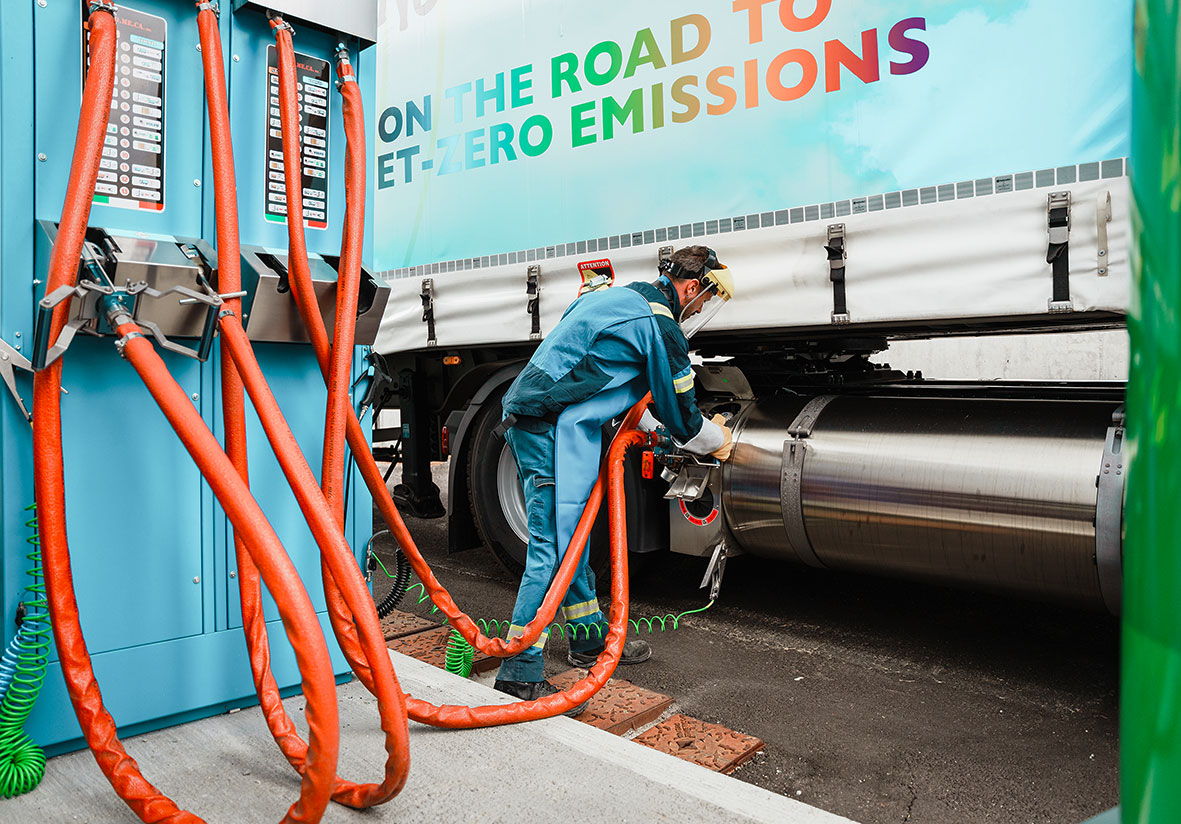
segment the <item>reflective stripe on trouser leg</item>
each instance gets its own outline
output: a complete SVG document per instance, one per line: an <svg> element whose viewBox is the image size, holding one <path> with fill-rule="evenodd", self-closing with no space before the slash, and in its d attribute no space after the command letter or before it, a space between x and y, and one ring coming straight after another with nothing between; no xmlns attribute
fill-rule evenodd
<svg viewBox="0 0 1181 824"><path fill-rule="evenodd" d="M607 627L595 593L595 574L587 561L589 550L583 559L583 565L572 582L561 610L560 617L567 624L566 633L571 649L580 652L601 648Z"/></svg>
<svg viewBox="0 0 1181 824"><path fill-rule="evenodd" d="M556 534L556 508L554 479L554 430L551 426L541 433L531 433L515 427L506 432L506 438L516 460L524 495L529 533L526 563L513 612L509 638L522 634L521 629L535 617L557 567ZM501 680L529 682L543 681L544 669L542 651L547 633L543 634L535 645L516 656L503 660L497 677Z"/></svg>

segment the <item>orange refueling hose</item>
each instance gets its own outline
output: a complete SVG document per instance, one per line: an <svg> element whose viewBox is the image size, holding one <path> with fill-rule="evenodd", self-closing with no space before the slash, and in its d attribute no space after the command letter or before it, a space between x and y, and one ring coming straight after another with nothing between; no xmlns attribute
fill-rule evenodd
<svg viewBox="0 0 1181 824"><path fill-rule="evenodd" d="M204 449L198 462L236 529L243 534L263 576L275 596L286 631L294 647L306 698L311 743L299 798L282 820L310 824L319 821L328 802L338 753L339 728L332 665L312 606L296 571L263 516L182 389L170 377L149 343L140 336L127 340L125 350L153 376L153 390L190 448ZM48 598L55 638L68 693L87 743L112 787L144 823L193 824L202 819L182 809L146 780L119 740L114 720L105 708L81 630L72 579L66 529L60 403L62 360L34 375L34 466ZM84 87L78 134L57 240L53 247L45 293L73 283L86 229L110 107L116 50L115 22L107 7L97 5L88 20L90 69ZM49 340L57 339L69 314L68 299L54 309ZM133 325L119 331L139 334Z"/></svg>
<svg viewBox="0 0 1181 824"><path fill-rule="evenodd" d="M243 371L252 385L252 399L266 421L278 420L282 426L275 452L293 473L302 468L301 485L292 484L322 550L325 581L341 581L355 604L370 600L364 582L325 501L310 500L299 491L316 484L262 377L239 320L241 300L229 298L221 311L223 399L227 449L243 482L247 480L245 418L243 400ZM223 61L216 13L199 3L198 19L210 123L218 233L219 288L230 295L241 289L236 190ZM255 686L267 725L286 759L303 774L308 749L286 712L269 666L270 657L257 570L242 549L242 544L235 530L235 544L241 576L239 589L244 625ZM404 785L409 767L408 731L404 704L375 614L371 623L363 620L366 657L378 658L378 679L386 693L396 697L379 705L388 751L385 780L380 784L359 784L338 779L334 783L332 796L337 802L355 807L367 807L391 799ZM329 598L339 597L339 586L326 586Z"/></svg>
<svg viewBox="0 0 1181 824"><path fill-rule="evenodd" d="M284 753L302 775L300 796L283 821L317 822L331 797L358 808L386 801L402 788L409 768L406 715L439 727L469 727L518 722L558 714L588 698L608 680L621 655L627 624L627 553L622 476L626 448L645 439L634 427L644 402L632 409L608 454L612 567L610 623L605 652L587 676L564 693L530 702L480 707L436 706L401 693L368 592L342 531L343 432L388 524L443 613L478 647L504 658L528 647L551 620L574 571L602 499L605 471L601 473L542 609L522 637L510 642L483 637L431 574L393 504L347 395L364 211L364 144L359 92L340 67L349 141L349 203L342 253L334 361L312 289L304 239L297 109L290 28L274 20L279 49L293 290L330 391L323 471L325 490L321 490L269 390L239 319L240 301L228 298L220 316L228 445L225 452L130 315L118 310L112 315L124 357L133 365L206 479L232 524L242 579L243 614L254 678L267 720ZM87 741L113 787L143 821L188 824L202 819L178 807L145 780L118 740L113 720L104 708L77 618L64 519L64 471L60 443L60 384L61 360L34 376L36 489L42 517L50 610L68 691ZM389 755L384 783L359 785L335 778L339 729L332 665L315 614L297 573L247 486L242 388L248 391L321 550L325 589L334 631L358 677L377 697ZM86 82L76 151L45 293L73 282L86 228L111 97L116 42L114 19L101 5L89 20L91 70ZM199 12L217 191L219 285L224 293L240 287L234 176L222 60L215 15L206 7ZM307 708L310 744L301 741L280 703L271 673L258 587L260 574L275 599L300 669ZM57 338L68 315L69 300L54 309L50 340Z"/></svg>
<svg viewBox="0 0 1181 824"><path fill-rule="evenodd" d="M388 524L421 578L453 625L482 650L501 657L516 654L531 645L553 618L574 571L602 500L602 478L597 482L558 573L539 612L522 637L509 642L484 637L469 618L459 611L429 570L410 537L385 486L350 403L330 405L330 415L344 416L350 446ZM349 365L352 350L336 347L330 353L327 334L312 289L303 230L298 107L295 84L294 57L290 27L277 15L272 20L279 59L279 87L287 199L290 280L297 305L326 380ZM555 715L577 704L604 683L617 664L623 641L615 651L609 643L602 664L604 675L593 688L589 685L599 677L594 672L567 693L532 702L482 707L436 706L413 698L408 701L409 715L415 720L438 726L465 727L510 723ZM329 595L329 611L337 638L360 680L381 699L383 693L374 690L356 644L354 628L346 625L348 615L334 610ZM611 627L626 631L626 575L621 603L613 602ZM630 414L623 430L633 428L648 398ZM266 426L268 418L260 408L260 417ZM297 482L285 466L290 483ZM627 564L625 556L616 566ZM326 591L331 586L325 575ZM338 313L338 340L341 325Z"/></svg>
<svg viewBox="0 0 1181 824"><path fill-rule="evenodd" d="M350 404L329 404L333 413L344 416L347 439L363 477L382 514L383 518L437 607L468 642L485 654L500 657L516 655L532 646L552 621L577 568L579 558L601 503L603 491L602 476L596 485L553 582L535 618L527 624L522 635L509 640L486 637L474 622L459 609L445 588L439 583L415 545L392 499L374 459L365 434ZM289 234L289 277L293 294L325 380L331 381L334 350L337 362L350 363L352 350L331 349L312 286L303 231L298 106L295 84L295 62L290 27L275 17L272 21L279 59L280 113L282 124ZM357 133L363 134L358 116L358 127L349 131L351 141Z"/></svg>

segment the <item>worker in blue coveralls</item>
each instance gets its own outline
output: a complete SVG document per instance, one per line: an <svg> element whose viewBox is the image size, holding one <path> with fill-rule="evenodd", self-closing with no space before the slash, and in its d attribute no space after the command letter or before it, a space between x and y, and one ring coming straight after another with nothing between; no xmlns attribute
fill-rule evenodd
<svg viewBox="0 0 1181 824"><path fill-rule="evenodd" d="M697 409L687 339L733 296L733 278L712 250L700 245L680 249L659 264L660 277L653 283L640 283L588 293L575 300L510 387L503 400L505 436L514 456L523 488L529 532L526 564L507 637L517 637L535 616L569 542L600 470L602 425L625 412L651 390L656 416L646 413L640 427L650 430L661 422L683 450L727 460L732 448L732 434L720 415L708 420ZM568 660L572 666L591 667L604 648L604 617L599 607L587 547L562 604L558 620L571 625ZM555 693L559 689L544 679L542 652L549 632L543 633L533 647L501 663L495 689L529 701ZM625 643L620 664L637 664L651 657L649 643L637 639ZM577 716L586 703L566 713Z"/></svg>

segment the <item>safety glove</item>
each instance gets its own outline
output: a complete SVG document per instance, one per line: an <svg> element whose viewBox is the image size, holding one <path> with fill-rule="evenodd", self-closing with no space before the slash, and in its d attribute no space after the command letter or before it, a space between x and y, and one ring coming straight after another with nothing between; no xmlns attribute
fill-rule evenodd
<svg viewBox="0 0 1181 824"><path fill-rule="evenodd" d="M715 424L721 427L724 437L724 444L709 454L723 463L730 458L733 448L733 443L732 432L730 428L726 423L726 419L720 414L715 414L711 420Z"/></svg>

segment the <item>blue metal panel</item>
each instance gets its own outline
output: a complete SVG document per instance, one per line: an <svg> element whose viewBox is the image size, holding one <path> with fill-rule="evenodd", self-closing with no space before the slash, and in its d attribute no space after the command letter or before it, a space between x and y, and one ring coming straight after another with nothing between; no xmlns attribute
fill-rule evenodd
<svg viewBox="0 0 1181 824"><path fill-rule="evenodd" d="M109 652L93 656L94 671L103 691L104 702L122 733L128 728L138 733L256 703L245 645L240 630L230 630L152 645ZM69 703L59 666L55 663L48 668L43 691L25 728L34 740L53 754L79 749L85 746ZM293 653L279 621L267 623L272 652L271 668L280 687L300 684ZM337 648L329 643L335 672L347 672L348 667ZM332 637L326 616L320 614L320 624L327 637ZM144 768L151 779L150 764Z"/></svg>
<svg viewBox="0 0 1181 824"><path fill-rule="evenodd" d="M319 552L252 407L248 401L247 406L247 439L252 492L278 534L305 584L316 611L325 610L325 600L321 581ZM326 387L309 346L254 343L254 349L274 394L316 477L320 476L324 416L327 400ZM228 586L230 627L242 626L236 577ZM277 619L278 613L270 596L264 596L264 610L267 620ZM233 561L233 548L229 546L229 558Z"/></svg>
<svg viewBox="0 0 1181 824"><path fill-rule="evenodd" d="M173 639L203 632L202 590L209 585L203 574L201 515L202 480L197 469L132 368L115 353L112 339L78 339L64 357L63 385L70 393L62 398L62 444L65 457L69 536L82 625L92 653ZM169 368L187 392L196 393L200 385L195 361L164 353Z"/></svg>
<svg viewBox="0 0 1181 824"><path fill-rule="evenodd" d="M111 339L78 338L64 359L63 427L71 549L81 620L107 704L119 726L138 732L255 701L241 633L232 543L225 515L132 369L116 356ZM32 337L34 273L45 271L49 249L35 242L34 220L59 218L77 126L81 81L81 4L59 0L42 7L28 1L6 7L0 45L0 336L18 348ZM213 185L194 9L174 0L135 0L125 5L168 21L165 207L162 213L95 205L90 224L114 230L201 237L215 243ZM245 12L220 20L231 94L243 242L286 248L286 228L266 223L262 216L266 76L264 54L273 37L261 15ZM0 566L0 639L9 640L12 614L26 579L24 508L33 499L30 431L10 398L0 398L0 503L4 519ZM259 359L316 475L319 471L326 392L308 346L260 345ZM255 418L249 428L252 485L305 580L329 639L316 547ZM35 740L58 752L81 745L56 662L28 727ZM338 254L342 226L344 141L339 95L331 94L329 229L308 232L310 250ZM171 371L216 434L221 432L219 355L205 364L165 354ZM354 470L346 533L359 556L371 532L371 499ZM271 630L274 674L281 689L299 683L287 638L276 623ZM331 60L335 40L310 30L299 32L296 48ZM330 640L335 670L348 672L343 656ZM26 401L31 400L31 380L20 378ZM277 617L268 597L268 617Z"/></svg>
<svg viewBox="0 0 1181 824"><path fill-rule="evenodd" d="M20 350L28 334L23 324L32 311L33 224L29 208L33 186L33 79L27 67L32 65L32 25L35 3L18 3L5 8L0 33L0 286L0 337ZM3 524L0 545L0 639L6 646L14 631L13 614L26 581L25 506L33 502L30 428L5 390L0 390L0 460L0 515ZM20 375L16 376L27 406L31 404L31 381Z"/></svg>
<svg viewBox="0 0 1181 824"><path fill-rule="evenodd" d="M134 0L121 6L161 17L167 22L165 89L167 100L164 143L167 168L164 180L164 210L160 213L95 204L90 217L91 225L122 230L189 236L202 235L202 187L205 142L203 80L195 11L191 3L168 0ZM47 156L46 162L38 163L36 186L36 218L58 220L64 199L81 101L82 48L80 3L58 0L35 8L36 151Z"/></svg>

